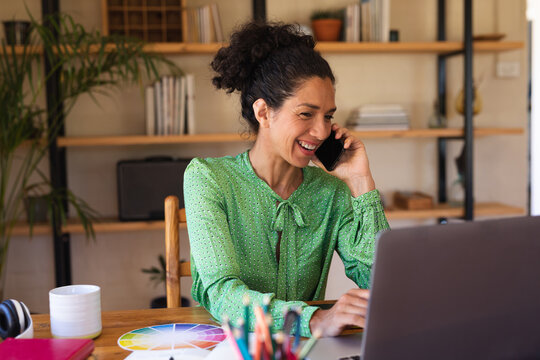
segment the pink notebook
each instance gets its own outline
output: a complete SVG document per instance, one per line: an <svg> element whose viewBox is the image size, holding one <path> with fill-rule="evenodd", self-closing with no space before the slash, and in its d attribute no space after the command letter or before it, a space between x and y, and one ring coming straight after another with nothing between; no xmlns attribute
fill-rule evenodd
<svg viewBox="0 0 540 360"><path fill-rule="evenodd" d="M18 360L22 359L29 360L37 359L48 360L82 360L87 358L92 352L94 348L94 344L92 340L88 339L22 339L8 338L0 344L0 359L5 360Z"/></svg>

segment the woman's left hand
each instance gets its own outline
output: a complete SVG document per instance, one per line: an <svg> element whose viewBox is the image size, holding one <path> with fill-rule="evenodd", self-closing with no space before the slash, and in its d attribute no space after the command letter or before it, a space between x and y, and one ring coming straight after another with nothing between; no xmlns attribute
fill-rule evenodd
<svg viewBox="0 0 540 360"><path fill-rule="evenodd" d="M336 139L343 139L345 150L338 162L334 170L330 172L326 170L320 161L314 156L312 160L315 164L327 172L337 177L346 183L350 189L352 196L355 197L375 189L375 184L370 170L369 163L365 147L362 141L351 135L348 129L342 128L337 124L332 124L332 129L336 134Z"/></svg>

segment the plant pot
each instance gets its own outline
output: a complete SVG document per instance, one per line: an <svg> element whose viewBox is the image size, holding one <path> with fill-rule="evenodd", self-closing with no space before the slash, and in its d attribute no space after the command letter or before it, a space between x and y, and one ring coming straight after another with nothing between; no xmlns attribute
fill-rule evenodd
<svg viewBox="0 0 540 360"><path fill-rule="evenodd" d="M317 19L312 21L312 26L313 32L317 41L338 41L341 33L342 20L338 19Z"/></svg>
<svg viewBox="0 0 540 360"><path fill-rule="evenodd" d="M167 301L166 296L161 296L152 299L150 304L150 308L154 309L155 308L166 308L167 306Z"/></svg>
<svg viewBox="0 0 540 360"><path fill-rule="evenodd" d="M167 308L167 301L166 296L162 296L151 299L150 308ZM190 300L184 297L181 297L181 306L184 307L190 307Z"/></svg>
<svg viewBox="0 0 540 360"><path fill-rule="evenodd" d="M30 22L26 21L4 21L3 24L4 24L5 36L7 45L21 45L26 44L28 40L28 36L31 24Z"/></svg>

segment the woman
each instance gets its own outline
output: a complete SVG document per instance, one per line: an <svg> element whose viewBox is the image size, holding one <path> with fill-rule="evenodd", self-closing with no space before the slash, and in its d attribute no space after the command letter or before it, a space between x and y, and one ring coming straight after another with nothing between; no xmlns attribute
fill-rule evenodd
<svg viewBox="0 0 540 360"><path fill-rule="evenodd" d="M326 336L338 335L347 325L363 326L369 294L368 290L376 233L388 227L381 202L371 174L364 144L332 121L335 108L334 76L327 62L315 51L312 37L304 35L293 25L272 25L249 23L232 35L230 45L220 49L212 63L212 67L216 73L212 83L219 89L240 92L243 117L257 138L251 149L235 157L194 159L187 168L184 177L184 194L192 258L193 298L219 320L224 314L235 320L243 315L242 297L247 293L254 304L260 304L265 296L271 297L270 308L275 328L282 328L284 310L292 306L302 306L301 336L309 336L316 327ZM347 291L329 311L306 305L303 301L323 299L330 265L334 249L338 252L345 265L346 274L361 288ZM337 139L343 139L345 152L334 171L327 173L314 155L316 149L330 134L332 128ZM311 160L320 167L307 166ZM255 316L250 316L252 330Z"/></svg>

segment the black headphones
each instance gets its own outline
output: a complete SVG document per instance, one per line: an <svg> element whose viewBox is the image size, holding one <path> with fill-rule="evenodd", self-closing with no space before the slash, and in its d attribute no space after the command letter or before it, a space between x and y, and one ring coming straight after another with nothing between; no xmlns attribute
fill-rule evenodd
<svg viewBox="0 0 540 360"><path fill-rule="evenodd" d="M13 299L4 300L0 305L0 336L3 340L8 337L16 337L32 327L32 322L29 310L24 303Z"/></svg>

